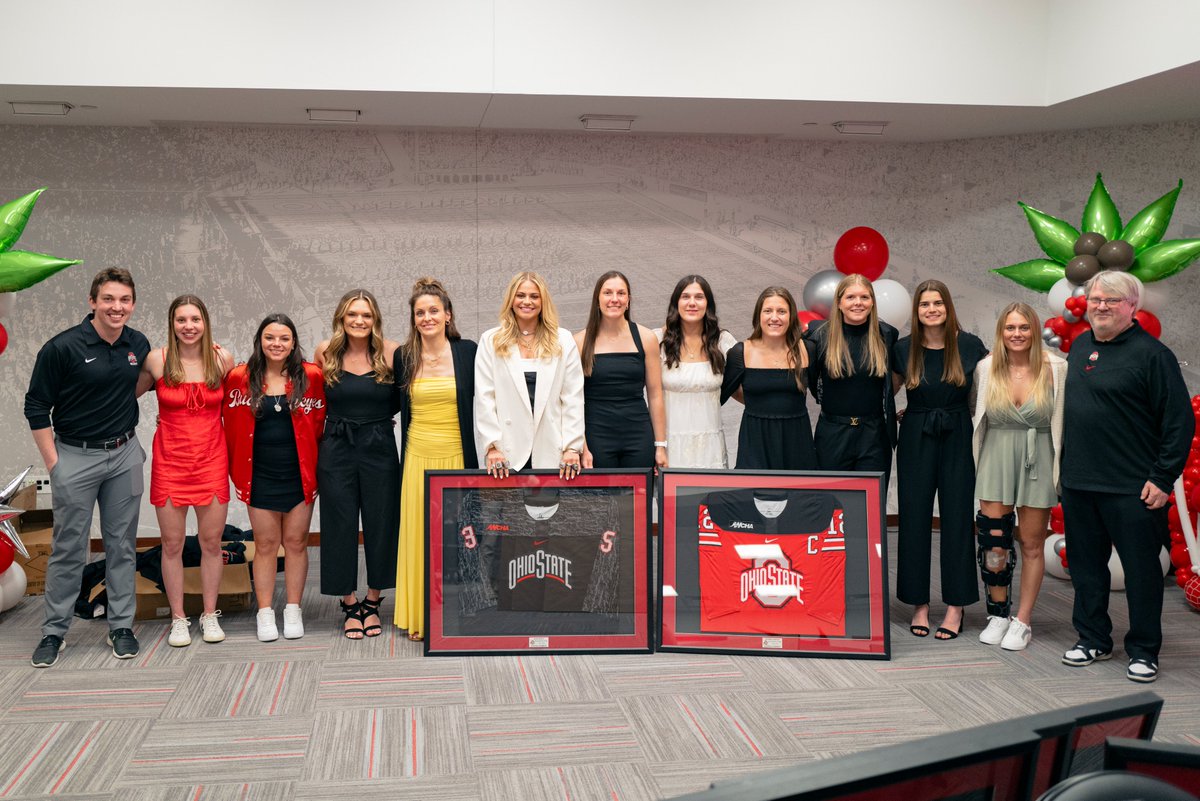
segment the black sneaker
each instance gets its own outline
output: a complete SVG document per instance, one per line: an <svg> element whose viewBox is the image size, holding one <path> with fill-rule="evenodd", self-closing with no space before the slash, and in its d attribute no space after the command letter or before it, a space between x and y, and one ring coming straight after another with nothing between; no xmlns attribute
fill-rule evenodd
<svg viewBox="0 0 1200 801"><path fill-rule="evenodd" d="M112 646L114 656L119 659L129 659L137 656L139 652L139 644L132 630L128 628L110 630L108 639Z"/></svg>
<svg viewBox="0 0 1200 801"><path fill-rule="evenodd" d="M60 653L65 647L64 639L56 635L46 635L41 639L32 656L31 663L34 667L43 668L54 666Z"/></svg>

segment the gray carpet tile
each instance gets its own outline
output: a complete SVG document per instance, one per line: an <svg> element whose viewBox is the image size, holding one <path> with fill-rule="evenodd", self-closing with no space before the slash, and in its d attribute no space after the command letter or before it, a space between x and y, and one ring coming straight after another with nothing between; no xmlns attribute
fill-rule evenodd
<svg viewBox="0 0 1200 801"><path fill-rule="evenodd" d="M918 697L904 687L887 687L861 691L848 690L762 695L762 702L789 730L803 749L814 752L862 750L869 742L871 747L901 743L919 737L941 733L951 728Z"/></svg>
<svg viewBox="0 0 1200 801"><path fill-rule="evenodd" d="M721 760L649 762L649 770L658 788L661 798L672 798L678 795L697 792L707 789L712 782L727 779L739 778L757 773L784 768L815 759L812 755L767 758L748 760L731 759Z"/></svg>
<svg viewBox="0 0 1200 801"><path fill-rule="evenodd" d="M468 703L474 705L496 705L550 703L567 703L577 701L603 701L610 698L609 685L597 668L596 657L585 655L527 656L516 656L467 658L462 661L468 692Z"/></svg>
<svg viewBox="0 0 1200 801"><path fill-rule="evenodd" d="M887 681L876 669L886 662L839 660L816 660L801 658L747 656L731 656L732 664L744 673L750 689L762 692L790 692L810 690L863 688L884 685Z"/></svg>
<svg viewBox="0 0 1200 801"><path fill-rule="evenodd" d="M311 713L315 703L319 665L311 661L253 661L245 663L218 663L195 665L185 670L179 688L161 715L162 719L197 719L266 716L302 716Z"/></svg>
<svg viewBox="0 0 1200 801"><path fill-rule="evenodd" d="M479 774L481 797L485 801L508 801L515 798L524 801L562 801L566 799L604 799L608 801L653 801L661 796L646 763L609 763L597 765L566 766L551 768L504 771L484 771Z"/></svg>
<svg viewBox="0 0 1200 801"><path fill-rule="evenodd" d="M468 735L474 767L478 772L486 769L558 766L643 760L643 752L621 707L613 702L583 704L542 704L522 706L467 707Z"/></svg>
<svg viewBox="0 0 1200 801"><path fill-rule="evenodd" d="M150 720L138 719L73 721L65 719L58 722L6 725L0 728L0 754L4 754L4 766L0 771L0 796L93 794L110 792L122 769L129 747L141 741L151 725Z"/></svg>
<svg viewBox="0 0 1200 801"><path fill-rule="evenodd" d="M634 660L623 656L597 656L596 661L604 680L615 697L648 694L693 692L716 686L732 692L754 689L751 682L734 656L715 654L691 654L659 653Z"/></svg>
<svg viewBox="0 0 1200 801"><path fill-rule="evenodd" d="M317 709L331 710L385 706L435 705L456 705L466 703L463 660L455 658L362 661L344 658L338 661L326 663L321 671L315 694Z"/></svg>
<svg viewBox="0 0 1200 801"><path fill-rule="evenodd" d="M28 654L25 659L23 664L0 667L0 724L6 719L7 713L16 702L22 697L29 687L35 683L38 678L38 673L29 669Z"/></svg>
<svg viewBox="0 0 1200 801"><path fill-rule="evenodd" d="M309 746L310 756L303 775L305 781L349 781L471 773L472 765L464 706L417 707L419 706L344 710L317 713L314 727L315 734Z"/></svg>
<svg viewBox="0 0 1200 801"><path fill-rule="evenodd" d="M251 783L259 781L286 781L298 778L304 767L313 722L311 718L287 718L252 717L243 719L222 719L176 720L155 722L128 759L120 780L124 785L173 784L200 784L218 777L218 781L240 780Z"/></svg>
<svg viewBox="0 0 1200 801"><path fill-rule="evenodd" d="M178 670L148 669L135 671L90 671L40 670L31 673L36 680L28 684L28 689L11 703L3 720L5 724L28 721L101 720L120 718L157 718L164 712L182 680Z"/></svg>
<svg viewBox="0 0 1200 801"><path fill-rule="evenodd" d="M463 775L424 777L409 779L386 779L370 781L318 782L298 783L294 789L294 801L428 801L435 798L439 801L480 801L479 780L477 774Z"/></svg>
<svg viewBox="0 0 1200 801"><path fill-rule="evenodd" d="M621 704L631 722L648 760L656 762L714 759L745 759L804 754L804 750L771 707L763 705L758 695L732 693L714 694L648 696L622 699Z"/></svg>
<svg viewBox="0 0 1200 801"><path fill-rule="evenodd" d="M265 781L249 783L221 783L217 776L213 782L194 785L177 785L143 786L123 791L120 801L289 801L295 794L293 782Z"/></svg>
<svg viewBox="0 0 1200 801"><path fill-rule="evenodd" d="M1055 697L1020 677L988 680L942 681L919 685L908 685L905 689L927 707L946 724L946 730L962 729L1036 713L1063 705Z"/></svg>

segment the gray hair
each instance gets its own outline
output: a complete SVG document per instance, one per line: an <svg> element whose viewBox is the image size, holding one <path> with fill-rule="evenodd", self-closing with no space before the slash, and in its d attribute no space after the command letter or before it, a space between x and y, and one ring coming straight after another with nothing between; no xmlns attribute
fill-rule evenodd
<svg viewBox="0 0 1200 801"><path fill-rule="evenodd" d="M1138 279L1127 272L1115 270L1107 270L1096 273L1085 285L1085 291L1089 297L1093 289L1097 287L1120 296L1130 301L1136 309L1140 304L1142 287Z"/></svg>

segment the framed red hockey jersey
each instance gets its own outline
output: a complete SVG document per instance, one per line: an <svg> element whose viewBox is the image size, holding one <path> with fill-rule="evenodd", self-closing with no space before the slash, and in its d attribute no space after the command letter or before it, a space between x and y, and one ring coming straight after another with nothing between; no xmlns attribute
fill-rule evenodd
<svg viewBox="0 0 1200 801"><path fill-rule="evenodd" d="M651 572L648 540L650 499L649 473L592 470L567 483L554 472L533 470L498 481L482 471L431 471L427 473L427 620L426 654L607 652L651 650Z"/></svg>
<svg viewBox="0 0 1200 801"><path fill-rule="evenodd" d="M682 471L663 471L660 506L659 645L660 650L740 652L802 656L889 657L885 521L881 474Z"/></svg>

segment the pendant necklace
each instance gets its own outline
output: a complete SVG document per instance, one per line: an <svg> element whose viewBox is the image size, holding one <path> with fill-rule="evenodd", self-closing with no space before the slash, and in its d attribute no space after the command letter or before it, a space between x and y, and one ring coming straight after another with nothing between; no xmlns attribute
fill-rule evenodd
<svg viewBox="0 0 1200 801"><path fill-rule="evenodd" d="M274 405L274 410L281 413L282 409L280 401L277 396Z"/></svg>

